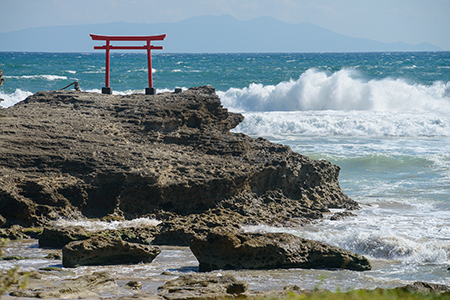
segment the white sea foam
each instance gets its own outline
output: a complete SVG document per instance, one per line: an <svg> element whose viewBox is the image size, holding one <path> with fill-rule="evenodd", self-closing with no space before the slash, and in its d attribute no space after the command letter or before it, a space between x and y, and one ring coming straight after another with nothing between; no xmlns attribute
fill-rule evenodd
<svg viewBox="0 0 450 300"><path fill-rule="evenodd" d="M422 229L422 226L416 229L410 224L410 231L404 232L401 230L397 231L395 227L396 223L391 220L390 226L383 226L376 217L368 223L374 222L373 224L361 223L357 224L347 220L341 222L335 221L336 225L330 227L329 224L319 225L315 224L313 228L292 228L272 227L264 225L254 226L247 226L243 228L246 232L286 232L300 237L323 242L364 255L371 258L390 260L399 260L406 264L424 265L425 264L442 264L447 265L450 261L450 241L436 238L436 236L428 238L423 237L418 231Z"/></svg>
<svg viewBox="0 0 450 300"><path fill-rule="evenodd" d="M23 91L19 89L16 89L14 93L10 94L7 94L1 91L0 92L0 98L4 100L0 102L0 106L4 107L5 108L12 106L17 103L25 99L29 96L33 94L32 93L28 91Z"/></svg>
<svg viewBox="0 0 450 300"><path fill-rule="evenodd" d="M299 79L282 82L276 85L251 84L247 87L241 89L237 88L231 88L224 92L218 92L224 106L234 111L297 111L320 110L371 110L403 112L407 111L442 112L450 112L450 82L435 82L431 85L414 84L402 79L387 78L379 80L366 80L358 71L351 69L343 69L334 73L330 73L313 69L309 69L301 75Z"/></svg>
<svg viewBox="0 0 450 300"><path fill-rule="evenodd" d="M67 76L51 75L22 75L20 76L4 76L2 77L13 79L42 79L50 81L59 80L64 80L68 79Z"/></svg>
<svg viewBox="0 0 450 300"><path fill-rule="evenodd" d="M141 227L156 226L162 222L154 219L146 218L137 218L137 219L122 221L104 221L84 219L69 220L65 219L61 219L57 220L54 224L55 226L64 227L80 226L84 228L89 231L108 230L106 229L116 230L124 228L137 227Z"/></svg>
<svg viewBox="0 0 450 300"><path fill-rule="evenodd" d="M396 112L364 111L301 111L299 112L252 112L244 113L245 119L234 131L246 133L246 134L262 136L286 134L305 135L332 135L355 136L450 136L450 118L447 114L408 112L404 113Z"/></svg>

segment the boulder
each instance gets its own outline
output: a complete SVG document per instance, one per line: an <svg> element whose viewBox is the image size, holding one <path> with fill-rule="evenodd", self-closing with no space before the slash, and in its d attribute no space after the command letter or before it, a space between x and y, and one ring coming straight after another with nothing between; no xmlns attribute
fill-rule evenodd
<svg viewBox="0 0 450 300"><path fill-rule="evenodd" d="M61 249L67 244L71 242L76 241L85 240L91 237L91 235L84 228L79 226L65 227L54 226L52 227L45 227L39 237L39 248L57 248Z"/></svg>
<svg viewBox="0 0 450 300"><path fill-rule="evenodd" d="M173 280L168 281L162 286L158 288L158 294L168 300L183 299L213 299L230 298L241 295L248 290L248 284L237 280L234 276L230 275L206 274L190 274L181 276Z"/></svg>
<svg viewBox="0 0 450 300"><path fill-rule="evenodd" d="M77 299L92 298L98 299L100 293L116 293L118 289L118 286L114 278L108 272L96 272L90 275L86 275L73 279L66 280L55 285L42 286L35 288L14 291L10 293L11 296L29 298L40 298Z"/></svg>
<svg viewBox="0 0 450 300"><path fill-rule="evenodd" d="M206 86L189 89L180 93L114 95L69 91L38 92L13 106L0 110L0 138L3 142L0 152L0 213L11 223L25 226L44 225L55 219L77 217L81 214L91 218L101 218L116 213L128 219L155 214L164 216L168 212L181 216L204 213L212 209L223 209L269 224L299 219L305 222L319 218L331 208L357 209L359 205L343 193L338 182L340 168L325 160L313 160L292 151L289 147L272 143L262 138L254 138L230 131L244 119L243 115L229 112L223 107L213 87Z"/></svg>
<svg viewBox="0 0 450 300"><path fill-rule="evenodd" d="M0 216L0 227L1 227L6 223L6 219L1 215Z"/></svg>
<svg viewBox="0 0 450 300"><path fill-rule="evenodd" d="M203 272L221 269L266 269L289 268L335 269L347 269L359 271L371 270L371 266L368 260L364 257L346 250L320 242L305 239L286 233L270 233L264 234L256 233L236 234L229 232L219 232L213 231L203 238L194 237L189 247L199 261L199 270Z"/></svg>
<svg viewBox="0 0 450 300"><path fill-rule="evenodd" d="M75 267L85 265L100 265L123 264L129 264L142 262L147 263L151 262L161 251L159 247L134 243L130 243L117 239L113 239L100 236L96 236L87 240L81 241L75 241L65 245L62 251L63 258L62 261L64 267Z"/></svg>

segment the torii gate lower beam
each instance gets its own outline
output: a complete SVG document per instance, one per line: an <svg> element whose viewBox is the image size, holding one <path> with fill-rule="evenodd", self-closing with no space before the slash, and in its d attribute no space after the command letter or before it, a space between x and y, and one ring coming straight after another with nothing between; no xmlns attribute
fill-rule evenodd
<svg viewBox="0 0 450 300"><path fill-rule="evenodd" d="M90 34L92 40L103 40L106 44L102 46L94 46L94 49L106 49L106 59L105 82L105 87L102 88L102 94L112 94L112 90L110 86L110 50L147 50L148 76L149 83L149 87L145 89L145 94L150 95L156 94L156 90L153 86L152 69L151 54L151 50L161 50L164 48L161 46L155 46L151 45L151 41L160 41L165 40L166 34L150 36L110 36L102 35ZM111 41L146 41L146 45L142 46L115 46L111 45Z"/></svg>

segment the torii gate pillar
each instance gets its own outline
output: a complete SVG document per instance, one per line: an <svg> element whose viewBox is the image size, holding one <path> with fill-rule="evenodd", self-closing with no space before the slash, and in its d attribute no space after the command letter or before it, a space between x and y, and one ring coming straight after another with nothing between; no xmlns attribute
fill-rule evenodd
<svg viewBox="0 0 450 300"><path fill-rule="evenodd" d="M156 90L153 86L152 69L151 54L151 50L161 50L164 48L161 46L155 46L151 45L151 41L160 41L165 40L166 34L151 36L111 36L90 34L92 40L103 40L106 44L102 46L94 46L94 49L106 49L106 59L105 82L105 87L102 88L102 94L112 94L112 88L109 86L110 82L110 50L147 50L148 76L149 86L145 90L145 94L150 95L156 94ZM111 41L146 41L146 45L142 46L115 46L111 45Z"/></svg>

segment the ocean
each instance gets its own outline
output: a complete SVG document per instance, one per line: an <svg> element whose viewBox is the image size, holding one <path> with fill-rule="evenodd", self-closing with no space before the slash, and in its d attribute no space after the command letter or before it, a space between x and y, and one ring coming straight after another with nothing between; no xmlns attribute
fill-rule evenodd
<svg viewBox="0 0 450 300"><path fill-rule="evenodd" d="M234 130L255 137L261 136L273 142L290 146L293 150L314 159L325 159L341 167L339 182L344 192L363 206L356 216L332 222L327 217L309 226L297 228L279 228L264 226L248 226L244 230L254 232L287 232L303 237L326 242L365 255L373 263L373 270L366 272L313 270L226 271L250 283L250 289L265 290L294 284L306 288L322 287L330 290L360 288L393 287L419 281L450 284L450 163L450 52L378 53L276 53L232 54L167 54L160 52L153 54L153 80L158 92L209 84L215 87L224 107L244 115L246 119ZM4 73L5 83L0 89L1 106L8 107L40 90L58 90L78 79L82 91L99 92L104 84L105 60L104 53L18 53L0 52L0 68ZM108 270L123 280L132 275L146 282L143 288L152 289L155 282L166 280L180 274L197 271L198 263L187 247L165 247L162 254L153 263L134 266L82 267L72 271L78 275L95 270ZM143 93L147 83L146 55L142 53L111 53L111 86L115 94ZM53 263L43 258L49 250L37 249L37 241L9 243L8 253L33 253L41 259L13 262L0 262L0 269L17 264L28 269ZM125 224L112 224L61 220L67 227L76 223L86 226L129 226ZM154 220L136 220L136 222L154 222Z"/></svg>

